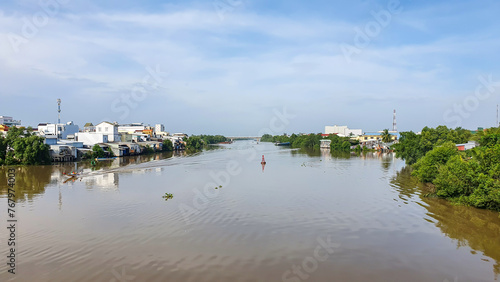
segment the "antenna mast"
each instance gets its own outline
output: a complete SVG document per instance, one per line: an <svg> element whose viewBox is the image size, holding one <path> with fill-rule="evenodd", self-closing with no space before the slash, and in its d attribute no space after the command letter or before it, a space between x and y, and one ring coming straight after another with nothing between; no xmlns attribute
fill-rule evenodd
<svg viewBox="0 0 500 282"><path fill-rule="evenodd" d="M394 108L393 117L393 131L396 132L397 132L396 117L396 111Z"/></svg>
<svg viewBox="0 0 500 282"><path fill-rule="evenodd" d="M61 103L61 99L57 99L58 107L58 124L60 124L60 117L61 107L60 109Z"/></svg>

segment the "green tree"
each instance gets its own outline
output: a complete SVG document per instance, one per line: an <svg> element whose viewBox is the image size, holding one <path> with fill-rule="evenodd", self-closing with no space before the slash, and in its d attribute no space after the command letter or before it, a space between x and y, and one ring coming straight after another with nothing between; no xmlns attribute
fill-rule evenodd
<svg viewBox="0 0 500 282"><path fill-rule="evenodd" d="M105 153L103 149L97 144L95 144L92 148L92 158L101 158L105 157Z"/></svg>
<svg viewBox="0 0 500 282"><path fill-rule="evenodd" d="M401 132L399 142L393 146L396 152L396 156L405 160L406 164L414 164L428 152L432 150L436 146L440 146L446 142L461 143L465 143L471 139L472 135L469 130L466 130L461 128L449 129L445 126L439 126L435 129L427 127L423 127L421 134L416 134L412 131L406 132Z"/></svg>
<svg viewBox="0 0 500 282"><path fill-rule="evenodd" d="M392 140L392 135L390 134L388 129L384 129L384 130L381 135L382 141L382 142L386 143L390 143Z"/></svg>
<svg viewBox="0 0 500 282"><path fill-rule="evenodd" d="M162 150L165 151L173 151L173 143L168 139L164 139L162 143Z"/></svg>
<svg viewBox="0 0 500 282"><path fill-rule="evenodd" d="M261 137L260 141L261 139L261 142L272 142L273 140L273 136L269 134L265 134Z"/></svg>
<svg viewBox="0 0 500 282"><path fill-rule="evenodd" d="M420 181L425 182L431 182L438 176L440 167L446 164L451 157L458 155L458 151L456 147L452 142L449 142L437 147L430 151L423 157L416 162L413 166L414 170L411 174L417 176Z"/></svg>
<svg viewBox="0 0 500 282"><path fill-rule="evenodd" d="M196 136L190 136L186 141L186 148L192 150L198 150L202 149L203 145L204 145L203 141L200 137Z"/></svg>
<svg viewBox="0 0 500 282"><path fill-rule="evenodd" d="M44 138L32 135L32 128L25 129L24 127L19 128L15 127L10 127L6 138L0 137L0 164L11 165L21 164L25 165L50 164L51 160L50 153L50 146L44 144Z"/></svg>

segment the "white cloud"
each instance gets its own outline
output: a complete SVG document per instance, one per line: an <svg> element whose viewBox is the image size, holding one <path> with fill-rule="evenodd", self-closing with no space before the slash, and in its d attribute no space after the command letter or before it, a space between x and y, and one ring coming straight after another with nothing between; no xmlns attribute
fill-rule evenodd
<svg viewBox="0 0 500 282"><path fill-rule="evenodd" d="M214 121L231 114L232 129L220 123L213 126L225 133L242 129L233 125L240 123L251 132L259 130L249 116L259 115L263 110L288 104L300 114L305 123L331 123L347 115L354 118L353 123L374 127L380 119L365 120L363 112L375 113L377 105L383 110L401 106L410 111L415 102L443 103L443 95L452 97L463 90L464 84L453 81L453 75L468 74L469 70L456 70L454 56L468 56L481 46L498 47L498 41L492 39L475 41L473 37L455 36L436 41L402 44L374 44L367 47L348 64L338 47L340 43L352 41L354 24L323 20L298 20L239 12L228 15L222 22L214 11L188 10L152 14L125 12L85 14L64 14L52 21L15 54L5 39L0 44L0 69L3 88L0 96L19 95L20 99L39 93L56 93L68 102L77 101L85 108L99 103L99 109L107 113L97 114L95 118L113 115L109 102L127 92L147 74L146 67L159 65L162 71L171 73L161 89L151 92L147 99L139 105L133 117L144 116L144 122L154 123L172 119L171 113L188 112L196 119L198 114ZM14 16L0 15L0 37L5 38L9 32L19 32L22 15ZM39 112L23 119L35 124L50 114L42 108ZM71 113L77 122L85 122L89 120L87 111ZM438 119L441 114L431 113L423 119ZM184 122L180 118L177 123L192 126L193 122ZM161 111L173 105L179 108ZM194 126L193 131L202 130Z"/></svg>

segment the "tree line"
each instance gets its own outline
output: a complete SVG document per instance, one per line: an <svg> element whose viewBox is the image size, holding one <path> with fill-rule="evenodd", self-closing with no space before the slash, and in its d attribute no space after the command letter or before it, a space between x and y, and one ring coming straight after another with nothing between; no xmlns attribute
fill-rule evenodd
<svg viewBox="0 0 500 282"><path fill-rule="evenodd" d="M11 127L8 131L6 137L0 135L0 165L42 165L51 163L50 146L44 143L44 138L34 135L31 127L26 128L22 127L21 128Z"/></svg>
<svg viewBox="0 0 500 282"><path fill-rule="evenodd" d="M287 135L286 134L273 136L269 134L265 134L260 138L261 142L287 143L288 141L292 148L299 148L320 149L320 140L325 139L331 140L330 147L331 151L351 151L351 146L359 145L359 140L354 140L349 137L340 137L334 134L331 134L325 137L320 133L315 134L313 133L304 135L300 134L301 135L295 134Z"/></svg>
<svg viewBox="0 0 500 282"><path fill-rule="evenodd" d="M434 190L432 195L450 200L459 203L477 207L500 211L500 128L492 128L473 134L468 130L460 128L450 129L445 126L438 126L436 129L425 127L420 135L412 132L403 132L398 144L394 145L396 156L405 159L406 163L411 166L413 176L417 177L419 181L432 184ZM457 149L456 144L469 142L467 141L477 141L480 146L462 152Z"/></svg>
<svg viewBox="0 0 500 282"><path fill-rule="evenodd" d="M215 144L223 142L227 142L228 140L225 136L221 135L200 135L196 136L194 135L189 137L185 140L186 142L186 148L190 150L200 150L204 147L208 145Z"/></svg>

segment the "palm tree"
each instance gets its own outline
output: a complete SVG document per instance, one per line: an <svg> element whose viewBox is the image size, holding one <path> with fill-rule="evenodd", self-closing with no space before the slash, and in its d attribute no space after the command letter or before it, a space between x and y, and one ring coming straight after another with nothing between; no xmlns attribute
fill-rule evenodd
<svg viewBox="0 0 500 282"><path fill-rule="evenodd" d="M384 130L381 135L382 139L382 142L387 143L391 142L392 140L392 135L390 134L388 129L384 129Z"/></svg>

